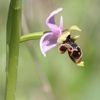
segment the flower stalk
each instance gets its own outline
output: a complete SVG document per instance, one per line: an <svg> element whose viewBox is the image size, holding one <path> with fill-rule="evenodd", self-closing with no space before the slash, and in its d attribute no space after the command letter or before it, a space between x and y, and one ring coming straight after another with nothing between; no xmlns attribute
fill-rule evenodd
<svg viewBox="0 0 100 100"><path fill-rule="evenodd" d="M11 0L10 3L8 15L7 24L6 39L7 39L6 43L7 47L6 51L7 55L7 59L6 74L6 88L5 92L6 92L5 96L5 100L15 100L15 92L16 88L17 72L18 59L19 51L19 41L21 30L21 0Z"/></svg>
<svg viewBox="0 0 100 100"><path fill-rule="evenodd" d="M31 40L35 40L41 38L41 37L43 34L43 32L35 32L37 33L32 33L25 35L21 36L20 39L20 43L23 42Z"/></svg>

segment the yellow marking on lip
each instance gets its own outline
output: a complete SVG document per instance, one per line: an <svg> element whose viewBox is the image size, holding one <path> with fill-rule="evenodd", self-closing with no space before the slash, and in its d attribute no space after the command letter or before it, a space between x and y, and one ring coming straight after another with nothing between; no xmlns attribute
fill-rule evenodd
<svg viewBox="0 0 100 100"><path fill-rule="evenodd" d="M85 67L84 66L84 62L82 61L76 64L79 66Z"/></svg>

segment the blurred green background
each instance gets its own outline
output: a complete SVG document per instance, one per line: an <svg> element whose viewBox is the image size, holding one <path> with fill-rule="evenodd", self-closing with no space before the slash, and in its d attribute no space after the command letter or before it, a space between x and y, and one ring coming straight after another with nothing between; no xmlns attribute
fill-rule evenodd
<svg viewBox="0 0 100 100"><path fill-rule="evenodd" d="M47 26L45 25L45 21L50 12L60 7L61 7L65 10L55 17L58 24L60 15L63 15L64 21L64 28L67 28L73 25L78 25L82 30L80 34L80 39L77 41L81 47L83 51L83 59L85 62L85 66L86 67L82 68L74 64L70 59L67 54L62 55L58 53L57 48L53 49L49 52L48 53L46 58L44 58L40 51L39 44L39 40L31 41L25 43L21 43L19 49L20 47L19 55L18 74L16 92L16 100L100 100L100 47L100 43L99 45L100 39L100 0L23 0L23 5L22 3L23 8L22 15L22 33L25 34L32 32L44 31L49 30ZM0 0L0 100L4 100L5 90L6 60L6 24L9 4L10 0Z"/></svg>

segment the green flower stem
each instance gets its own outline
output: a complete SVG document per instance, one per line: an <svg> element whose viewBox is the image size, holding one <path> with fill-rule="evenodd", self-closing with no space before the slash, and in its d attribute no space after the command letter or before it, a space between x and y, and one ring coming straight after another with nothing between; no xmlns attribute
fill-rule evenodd
<svg viewBox="0 0 100 100"><path fill-rule="evenodd" d="M7 44L7 51L6 49L7 55L7 64L6 68L7 66L6 71L6 89L5 100L15 100L15 92L16 88L17 72L18 59L19 51L19 41L21 30L21 0L11 0L10 3L8 16L7 23L7 30L6 34L7 38L6 36L7 40L6 42Z"/></svg>
<svg viewBox="0 0 100 100"><path fill-rule="evenodd" d="M21 36L20 38L20 42L23 42L31 40L39 39L43 34L43 32L36 32L38 33L33 33Z"/></svg>

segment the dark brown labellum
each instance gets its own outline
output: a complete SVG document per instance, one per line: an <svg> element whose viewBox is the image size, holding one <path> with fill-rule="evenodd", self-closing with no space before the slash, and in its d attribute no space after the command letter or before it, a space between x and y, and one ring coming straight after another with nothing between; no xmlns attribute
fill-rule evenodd
<svg viewBox="0 0 100 100"><path fill-rule="evenodd" d="M80 48L78 46L76 50L73 49L72 53L71 51L68 51L69 56L72 60L73 61L76 63L79 63L81 61L82 57L82 53Z"/></svg>
<svg viewBox="0 0 100 100"><path fill-rule="evenodd" d="M76 44L74 39L70 37L72 36L69 35L66 39L67 40L63 41L63 43L59 45L59 51L62 53L66 53L64 52L68 51L69 56L73 62L74 61L76 63L80 63L82 58L82 52L78 45Z"/></svg>

